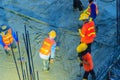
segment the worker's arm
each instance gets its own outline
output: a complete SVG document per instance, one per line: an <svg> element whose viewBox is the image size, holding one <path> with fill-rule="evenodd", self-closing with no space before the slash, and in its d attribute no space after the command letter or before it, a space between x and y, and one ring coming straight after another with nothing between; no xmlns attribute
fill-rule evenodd
<svg viewBox="0 0 120 80"><path fill-rule="evenodd" d="M15 32L12 30L12 34L13 38L17 41L15 42L18 42L18 38Z"/></svg>
<svg viewBox="0 0 120 80"><path fill-rule="evenodd" d="M81 37L85 37L86 33L86 24L84 23L81 30L80 28L79 31Z"/></svg>
<svg viewBox="0 0 120 80"><path fill-rule="evenodd" d="M0 36L0 43L4 48L5 45L2 40L2 36Z"/></svg>
<svg viewBox="0 0 120 80"><path fill-rule="evenodd" d="M56 43L52 46L51 51L51 58L53 59L55 55Z"/></svg>
<svg viewBox="0 0 120 80"><path fill-rule="evenodd" d="M50 63L54 63L54 59L56 46L56 43L52 46L51 51Z"/></svg>

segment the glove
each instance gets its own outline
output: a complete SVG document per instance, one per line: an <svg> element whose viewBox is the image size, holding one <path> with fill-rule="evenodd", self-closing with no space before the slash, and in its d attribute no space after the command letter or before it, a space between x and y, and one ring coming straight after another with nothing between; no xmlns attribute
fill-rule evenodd
<svg viewBox="0 0 120 80"><path fill-rule="evenodd" d="M54 59L52 57L50 60L51 65L52 64L54 63Z"/></svg>
<svg viewBox="0 0 120 80"><path fill-rule="evenodd" d="M59 46L58 47L57 45L56 50L59 50Z"/></svg>
<svg viewBox="0 0 120 80"><path fill-rule="evenodd" d="M81 29L78 29L79 33L81 33Z"/></svg>

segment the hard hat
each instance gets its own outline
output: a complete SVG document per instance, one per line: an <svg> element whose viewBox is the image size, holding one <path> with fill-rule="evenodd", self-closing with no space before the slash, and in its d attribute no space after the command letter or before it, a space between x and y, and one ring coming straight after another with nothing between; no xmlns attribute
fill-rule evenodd
<svg viewBox="0 0 120 80"><path fill-rule="evenodd" d="M79 54L80 53L86 50L88 47L86 43L81 43L77 46L76 50Z"/></svg>
<svg viewBox="0 0 120 80"><path fill-rule="evenodd" d="M79 20L85 20L89 18L89 15L85 13L82 13L80 16Z"/></svg>
<svg viewBox="0 0 120 80"><path fill-rule="evenodd" d="M0 31L1 32L7 31L10 27L8 27L8 26L3 24L2 26L1 24Z"/></svg>
<svg viewBox="0 0 120 80"><path fill-rule="evenodd" d="M56 32L53 30L52 29L49 33L49 35L51 38L55 38L56 36Z"/></svg>

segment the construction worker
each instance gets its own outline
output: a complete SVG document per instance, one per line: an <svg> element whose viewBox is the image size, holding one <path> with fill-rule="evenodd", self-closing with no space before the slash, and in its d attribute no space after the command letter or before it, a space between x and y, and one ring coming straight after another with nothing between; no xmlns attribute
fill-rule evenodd
<svg viewBox="0 0 120 80"><path fill-rule="evenodd" d="M17 47L15 41L18 43L18 39L16 33L12 30L13 29L8 26L3 24L2 26L1 24L0 31L0 44L4 47L6 54L10 55L9 51L10 53L10 48L16 49L15 48Z"/></svg>
<svg viewBox="0 0 120 80"><path fill-rule="evenodd" d="M79 9L79 11L82 11L83 10L83 6L81 1L79 0L73 0L73 9L75 10Z"/></svg>
<svg viewBox="0 0 120 80"><path fill-rule="evenodd" d="M92 57L90 53L91 52L86 52L87 47L88 48L87 44L83 43L82 43L78 45L76 49L77 53L78 53L78 57L80 61L80 67L83 66L85 71L84 75L83 76L83 80L88 80L88 78L89 72L92 76L92 80L96 80L95 72L94 72L93 68L93 64ZM80 56L79 57L79 55L80 55Z"/></svg>
<svg viewBox="0 0 120 80"><path fill-rule="evenodd" d="M95 0L87 0L89 1L89 5L88 5L87 9L84 10L83 14L85 13L90 17L88 18L92 18L92 20L94 20L98 14L98 9L97 4L93 1Z"/></svg>
<svg viewBox="0 0 120 80"><path fill-rule="evenodd" d="M53 30L52 29L49 33L49 37L47 38L45 38L39 51L41 59L44 61L42 61L43 63L43 70L45 71L49 71L49 59L51 64L52 63L54 62L54 58L56 46L56 44L55 40L54 40L56 36L56 32Z"/></svg>
<svg viewBox="0 0 120 80"><path fill-rule="evenodd" d="M95 25L93 20L91 18L90 20L88 19L89 17L86 13L84 14L82 14L79 19L83 21L84 23L81 29L79 29L80 36L81 38L80 42L82 43L86 43L88 46L87 50L86 48L87 52L90 52L91 54L91 45L93 42L96 36Z"/></svg>

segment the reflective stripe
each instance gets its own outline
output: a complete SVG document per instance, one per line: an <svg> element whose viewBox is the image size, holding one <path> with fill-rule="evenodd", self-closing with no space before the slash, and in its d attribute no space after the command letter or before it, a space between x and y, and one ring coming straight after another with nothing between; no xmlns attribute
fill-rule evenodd
<svg viewBox="0 0 120 80"><path fill-rule="evenodd" d="M56 42L55 41L48 38L45 38L43 43L42 46L39 51L41 51L39 52L45 55L49 55L51 50L52 45Z"/></svg>
<svg viewBox="0 0 120 80"><path fill-rule="evenodd" d="M86 12L87 15L90 15L90 12Z"/></svg>
<svg viewBox="0 0 120 80"><path fill-rule="evenodd" d="M87 29L89 30L94 29L94 26L93 26L89 28Z"/></svg>
<svg viewBox="0 0 120 80"><path fill-rule="evenodd" d="M13 39L11 31L11 29L7 31L9 32L5 35L3 36L2 37L2 41L3 39L4 44L8 45L12 43L14 39Z"/></svg>
<svg viewBox="0 0 120 80"><path fill-rule="evenodd" d="M50 46L50 43L46 42L42 43L48 46Z"/></svg>
<svg viewBox="0 0 120 80"><path fill-rule="evenodd" d="M43 48L40 49L42 50L46 53L49 51Z"/></svg>
<svg viewBox="0 0 120 80"><path fill-rule="evenodd" d="M90 7L89 5L86 12L89 16L91 11L90 8Z"/></svg>
<svg viewBox="0 0 120 80"><path fill-rule="evenodd" d="M85 10L84 11L83 13L87 13L85 14L90 15L90 7L88 6L89 7Z"/></svg>
<svg viewBox="0 0 120 80"><path fill-rule="evenodd" d="M93 32L89 34L88 35L88 36L95 35L97 33Z"/></svg>

